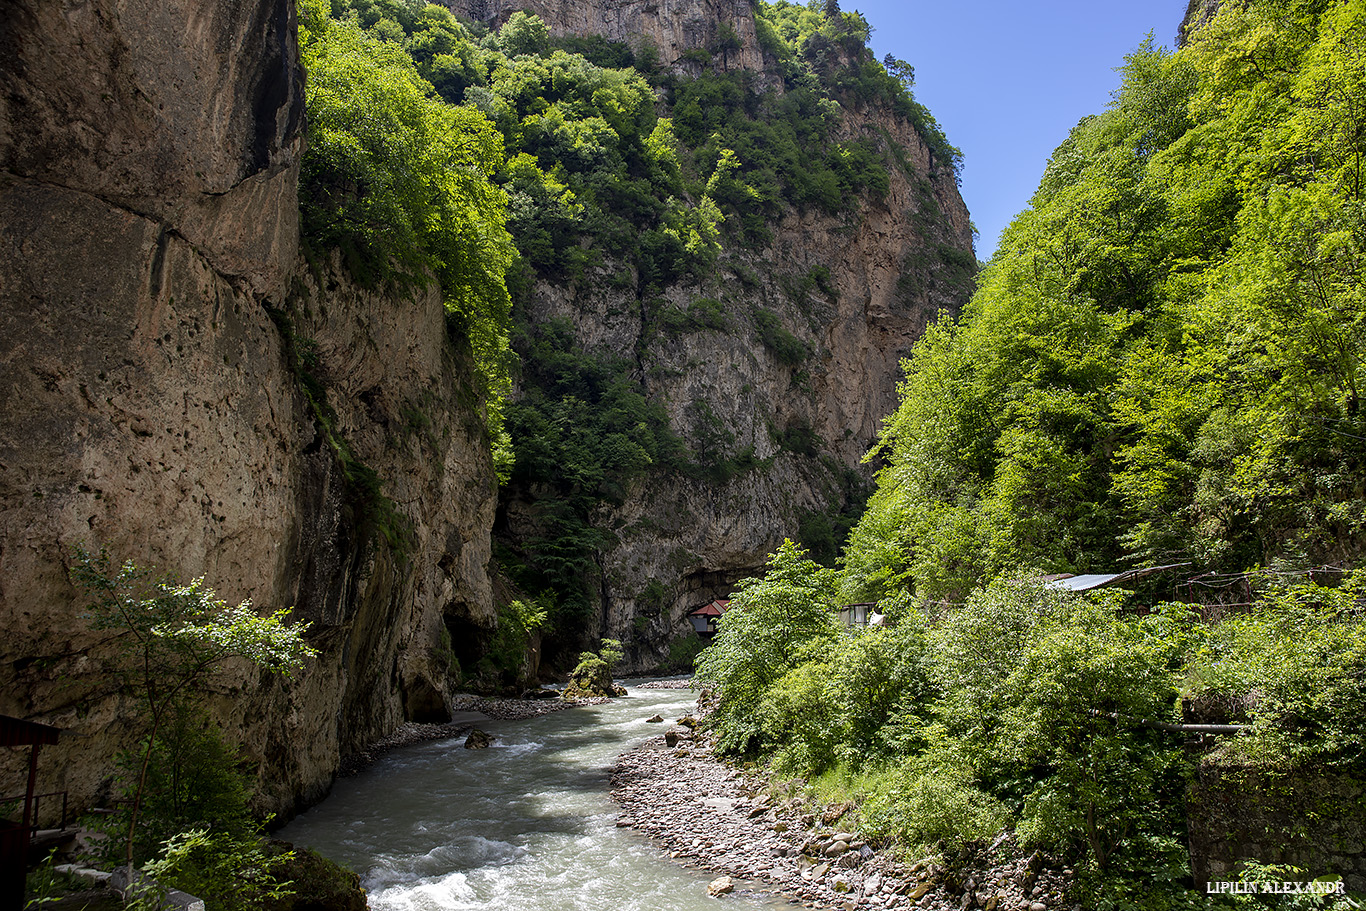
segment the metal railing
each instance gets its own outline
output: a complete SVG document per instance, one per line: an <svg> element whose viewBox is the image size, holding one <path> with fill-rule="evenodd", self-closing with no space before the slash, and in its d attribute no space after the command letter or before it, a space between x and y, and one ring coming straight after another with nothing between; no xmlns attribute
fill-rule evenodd
<svg viewBox="0 0 1366 911"><path fill-rule="evenodd" d="M59 791L33 795L31 810L32 812L29 828L32 833L44 828L65 829L70 819L68 797L68 791ZM42 810L45 805L43 800L48 799L47 807L56 802L60 798L60 814L56 819L56 825L44 826L40 823L43 819ZM16 804L21 813L25 799L25 795L21 794L13 797L0 797L0 805Z"/></svg>

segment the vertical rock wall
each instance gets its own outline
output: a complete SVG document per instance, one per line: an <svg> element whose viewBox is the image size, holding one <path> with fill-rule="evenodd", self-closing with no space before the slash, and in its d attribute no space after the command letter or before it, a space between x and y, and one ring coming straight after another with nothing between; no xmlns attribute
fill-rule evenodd
<svg viewBox="0 0 1366 911"><path fill-rule="evenodd" d="M634 48L653 47L666 67L693 68L697 65L683 62L688 51L717 49L713 63L724 69L760 70L764 64L756 34L751 0L628 0L586 3L575 0L448 0L446 5L460 15L499 27L515 12L522 11L539 16L554 35L595 35L630 44ZM735 40L721 42L722 36Z"/></svg>
<svg viewBox="0 0 1366 911"><path fill-rule="evenodd" d="M305 271L299 262L297 184L304 112L291 0L32 1L7 4L0 44L0 567L0 712L53 724L72 732L44 755L42 789L67 789L82 805L106 788L113 753L134 738L130 700L110 676L111 647L83 621L81 596L65 575L71 547L81 542L186 579L203 574L227 601L249 598L262 610L295 605L321 655L296 680L261 679L248 668L232 668L211 700L215 712L260 770L262 808L279 811L322 795L343 756L410 717L437 718L444 710L451 653L448 627L475 632L493 623L486 569L495 489L467 352L448 339L438 295L398 296L358 290L333 265ZM375 546L366 507L337 454L336 438L381 479L383 492L408 519L405 554ZM301 346L335 413L333 441L321 433L296 373ZM14 784L16 758L0 754L0 780Z"/></svg>
<svg viewBox="0 0 1366 911"><path fill-rule="evenodd" d="M1206 759L1198 764L1188 792L1188 818L1191 865L1196 891L1218 888L1209 884L1242 880L1244 862L1297 867L1305 881L1323 877L1341 877L1346 889L1357 894L1366 889L1366 783L1361 777L1332 770L1281 770L1225 765Z"/></svg>

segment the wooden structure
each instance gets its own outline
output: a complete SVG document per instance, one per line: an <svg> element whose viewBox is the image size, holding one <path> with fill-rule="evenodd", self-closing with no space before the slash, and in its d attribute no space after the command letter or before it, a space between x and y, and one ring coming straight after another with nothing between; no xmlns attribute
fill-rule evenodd
<svg viewBox="0 0 1366 911"><path fill-rule="evenodd" d="M877 602L861 602L840 606L839 611L839 620L846 629L851 629L856 626L861 627L872 625L881 625L881 622L874 622L874 618L881 618L876 612Z"/></svg>
<svg viewBox="0 0 1366 911"><path fill-rule="evenodd" d="M729 599L717 599L690 612L687 616L695 631L701 638L709 640L716 635L721 617L725 614L729 607Z"/></svg>
<svg viewBox="0 0 1366 911"><path fill-rule="evenodd" d="M0 747L30 747L30 755L27 785L23 800L22 821L18 824L8 820L0 820L0 911L19 911L23 908L29 846L32 832L36 825L34 798L39 750L42 745L57 744L60 729L0 714Z"/></svg>

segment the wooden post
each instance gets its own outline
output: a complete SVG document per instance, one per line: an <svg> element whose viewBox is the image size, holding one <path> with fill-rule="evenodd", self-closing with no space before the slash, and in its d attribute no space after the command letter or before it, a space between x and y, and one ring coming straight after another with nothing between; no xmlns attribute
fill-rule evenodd
<svg viewBox="0 0 1366 911"><path fill-rule="evenodd" d="M37 763L40 744L34 743L31 750L28 778L23 817L23 827L26 834L24 840L26 851L28 844L28 835L34 827L33 810L33 797L36 785Z"/></svg>

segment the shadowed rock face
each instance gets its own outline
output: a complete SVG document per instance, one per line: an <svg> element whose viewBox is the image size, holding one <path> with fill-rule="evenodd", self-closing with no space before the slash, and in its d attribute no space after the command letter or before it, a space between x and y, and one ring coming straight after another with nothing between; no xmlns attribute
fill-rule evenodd
<svg viewBox="0 0 1366 911"><path fill-rule="evenodd" d="M77 191L167 226L199 249L216 270L279 296L283 275L293 269L298 238L297 167L302 141L303 99L292 3L287 0L242 0L230 3L201 3L188 0L25 2L7 3L5 30L1 32L0 171Z"/></svg>
<svg viewBox="0 0 1366 911"><path fill-rule="evenodd" d="M447 705L451 626L476 637L493 622L487 565L495 488L467 352L448 341L439 295L394 296L357 289L334 264L306 271L299 260L297 187L304 104L291 0L162 0L146 2L32 0L7 4L0 41L0 488L0 712L46 721L74 733L44 752L42 790L68 789L81 805L106 788L113 753L136 742L129 696L112 683L111 648L83 622L81 597L65 576L71 547L81 542L186 579L203 575L226 601L250 598L261 610L295 605L321 655L293 682L233 667L211 698L209 707L258 768L262 810L282 811L323 794L343 755L385 734L408 717L436 718ZM334 428L412 525L403 560L375 545L365 505L301 391L290 344L310 346L313 375L335 412ZM23 781L11 755L0 753L0 787Z"/></svg>

